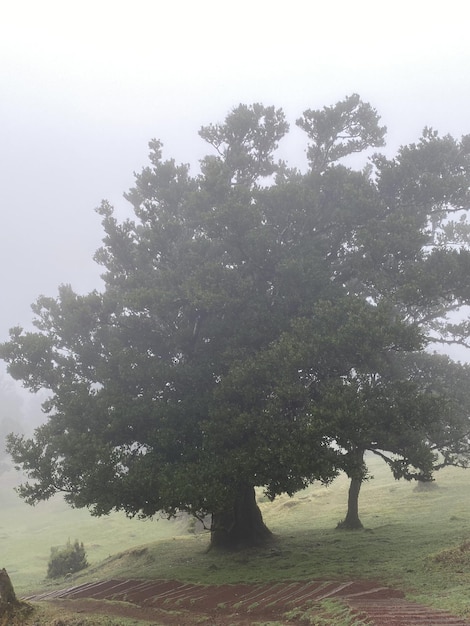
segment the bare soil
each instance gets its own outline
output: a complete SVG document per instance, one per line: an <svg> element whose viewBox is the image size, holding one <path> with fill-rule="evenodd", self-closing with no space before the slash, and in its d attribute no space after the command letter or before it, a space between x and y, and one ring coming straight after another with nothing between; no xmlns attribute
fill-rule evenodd
<svg viewBox="0 0 470 626"><path fill-rule="evenodd" d="M29 602L47 601L76 613L100 613L110 616L119 616L145 620L155 623L179 626L201 624L205 626L247 626L272 620L286 625L303 623L296 618L285 618L286 613L295 609L306 609L327 598L341 600L350 607L354 614L372 626L470 626L470 622L447 613L405 600L402 592L370 581L314 581L206 586L165 580L106 580L35 595L23 599Z"/></svg>

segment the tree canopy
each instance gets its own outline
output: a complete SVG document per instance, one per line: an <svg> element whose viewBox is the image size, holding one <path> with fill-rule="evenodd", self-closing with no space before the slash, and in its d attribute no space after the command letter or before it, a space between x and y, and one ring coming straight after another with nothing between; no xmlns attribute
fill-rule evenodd
<svg viewBox="0 0 470 626"><path fill-rule="evenodd" d="M89 507L97 516L115 509L141 517L184 510L199 516L211 513L214 544L235 545L263 542L269 535L254 502L254 487L263 487L269 496L295 492L314 480L331 481L342 468L352 475L363 472L363 457L352 453L373 449L391 452L396 475L410 475L409 465L427 477L437 465L437 450L449 461L465 451L468 415L465 395L453 404L447 366L468 375L458 364L440 362L441 384L430 389L418 358L431 340L465 342L468 322L450 323L446 315L469 303L465 272L469 262L467 221L470 141L465 137L459 142L426 129L419 143L402 148L393 160L376 155L364 170L355 170L338 161L355 152L383 145L385 132L374 109L355 94L331 107L304 113L297 123L309 135L308 168L304 174L275 159L276 147L289 128L282 110L257 104L236 106L222 123L201 128L200 135L214 151L200 162L200 171L192 176L189 166L162 159L162 143L150 141L150 164L135 176L135 185L126 195L135 216L119 223L107 201L99 207L104 232L103 245L95 255L103 270L104 289L80 296L64 284L55 298L41 296L33 306L35 332L14 328L0 351L11 375L32 391L47 390L51 394L44 406L48 421L30 438L11 434L8 446L12 457L32 479L19 492L32 505L60 490L72 506ZM453 437L444 438L452 421Z"/></svg>

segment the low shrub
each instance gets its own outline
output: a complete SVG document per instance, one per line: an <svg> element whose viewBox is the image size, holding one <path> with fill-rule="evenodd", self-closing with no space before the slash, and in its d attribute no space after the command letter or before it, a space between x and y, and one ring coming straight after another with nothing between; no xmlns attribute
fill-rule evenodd
<svg viewBox="0 0 470 626"><path fill-rule="evenodd" d="M47 572L47 578L56 578L80 571L88 566L84 545L77 540L72 544L69 538L65 547L61 548L57 547L52 547Z"/></svg>

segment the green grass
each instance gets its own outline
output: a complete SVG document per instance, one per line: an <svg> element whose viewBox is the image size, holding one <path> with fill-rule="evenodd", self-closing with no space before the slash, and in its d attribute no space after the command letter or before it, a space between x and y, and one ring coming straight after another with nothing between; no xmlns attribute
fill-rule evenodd
<svg viewBox="0 0 470 626"><path fill-rule="evenodd" d="M369 626L370 620L365 621L354 615L350 608L340 601L333 599L326 599L317 603L306 609L295 609L286 614L287 619L292 619L296 621L301 620L301 623L313 626Z"/></svg>
<svg viewBox="0 0 470 626"><path fill-rule="evenodd" d="M24 593L31 589L40 587L44 584L51 547L65 545L69 538L72 542L76 539L84 542L89 564L94 565L121 550L159 540L170 539L185 532L186 524L182 522L171 522L165 519L149 521L127 519L123 514L113 514L100 518L92 517L87 510L70 509L59 496L34 507L27 505L19 498L14 490L16 474L0 474L0 568L5 567L11 576L18 594Z"/></svg>
<svg viewBox="0 0 470 626"><path fill-rule="evenodd" d="M127 618L120 615L116 617L112 615L105 615L98 613L93 613L93 608L85 615L81 612L76 613L70 609L46 603L36 603L33 610L32 604L27 606L28 611L9 611L6 613L0 613L0 626L149 626L149 620L144 621L132 618ZM151 626L159 626L159 623L152 621ZM93 601L89 604L93 605Z"/></svg>
<svg viewBox="0 0 470 626"><path fill-rule="evenodd" d="M64 586L64 580L54 583L44 580L51 545L64 544L68 538L84 542L91 567L65 583L70 584L109 577L168 578L191 582L208 583L317 579L373 579L404 590L409 598L470 617L470 549L465 548L470 538L470 472L448 468L437 475L437 489L416 493L414 483L395 482L384 465L373 457L370 461L371 471L375 478L364 485L360 499L361 518L366 530L353 532L336 530L336 524L344 517L348 484L344 476L327 488L315 485L291 498L284 496L271 503L264 501L260 503L266 523L276 535L275 543L270 547L229 554L207 552L208 538L206 534L190 534L183 522L129 520L118 514L99 519L92 518L87 512L68 509L59 499L30 508L25 505L1 483L2 509L0 534L1 566L8 570L18 594L55 584Z"/></svg>

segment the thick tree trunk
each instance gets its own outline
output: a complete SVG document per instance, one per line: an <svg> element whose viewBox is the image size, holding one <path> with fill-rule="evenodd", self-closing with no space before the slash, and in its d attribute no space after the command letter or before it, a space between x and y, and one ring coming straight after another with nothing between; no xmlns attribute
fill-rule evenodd
<svg viewBox="0 0 470 626"><path fill-rule="evenodd" d="M247 485L240 488L232 507L230 509L212 514L211 537L210 548L235 550L244 548L264 545L272 538L272 534L263 522L261 512L256 503L255 491L252 486Z"/></svg>
<svg viewBox="0 0 470 626"><path fill-rule="evenodd" d="M354 530L358 530L364 528L359 517L359 495L366 471L364 464L364 450L360 449L355 449L349 453L352 463L348 476L350 479L350 484L348 494L348 500L347 513L345 519L337 525L337 529Z"/></svg>

